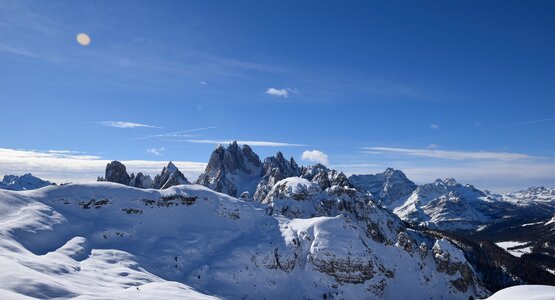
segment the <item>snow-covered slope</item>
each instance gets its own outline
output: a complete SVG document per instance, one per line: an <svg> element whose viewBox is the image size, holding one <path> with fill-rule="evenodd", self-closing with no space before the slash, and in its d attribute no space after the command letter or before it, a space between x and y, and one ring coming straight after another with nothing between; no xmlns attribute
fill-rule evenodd
<svg viewBox="0 0 555 300"><path fill-rule="evenodd" d="M515 286L507 288L497 292L493 295L486 300L551 300L555 299L555 286L535 285L523 285L521 286Z"/></svg>
<svg viewBox="0 0 555 300"><path fill-rule="evenodd" d="M265 204L242 201L197 185L174 186L164 190L140 189L107 182L46 187L38 190L21 192L0 191L0 294L6 298L18 297L103 299L206 298L210 295L229 299L244 298L254 299L311 298L386 299L414 298L439 299L466 299L470 296L484 296L485 292L461 251L445 240L438 240L417 231L406 229L396 217L367 201L362 194L347 186L335 185L322 192L320 186L313 186L315 195L328 198L289 198L313 183L301 178L286 182L286 192L279 194L281 201L322 201L301 214L303 218L293 218L286 213L267 212ZM278 201L276 197L267 200Z"/></svg>
<svg viewBox="0 0 555 300"><path fill-rule="evenodd" d="M0 189L12 190L16 191L31 190L40 188L46 186L54 184L52 182L46 181L34 176L30 172L21 176L11 175L5 175L0 183Z"/></svg>

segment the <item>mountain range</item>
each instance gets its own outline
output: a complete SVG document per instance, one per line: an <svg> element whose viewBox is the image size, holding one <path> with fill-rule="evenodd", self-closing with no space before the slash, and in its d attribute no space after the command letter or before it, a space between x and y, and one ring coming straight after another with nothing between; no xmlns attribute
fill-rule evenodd
<svg viewBox="0 0 555 300"><path fill-rule="evenodd" d="M555 189L536 187L503 195L480 190L471 185L463 185L452 179L439 179L432 183L417 185L399 170L388 169L378 174L349 176L320 164L300 167L293 158L286 159L281 152L263 160L248 146L233 142L227 147L220 145L213 151L204 172L192 184L171 161L154 179L142 173L128 174L124 164L114 161L108 164L104 175L95 183L52 186L22 192L0 191L0 262L11 270L0 275L0 294L8 297L108 299L135 298L175 298L278 299L286 295L293 298L354 299L401 299L405 298L454 299L482 298L505 287L520 284L555 284L555 221ZM525 248L523 255L515 255L516 251ZM95 282L98 286L89 286L85 282Z"/></svg>

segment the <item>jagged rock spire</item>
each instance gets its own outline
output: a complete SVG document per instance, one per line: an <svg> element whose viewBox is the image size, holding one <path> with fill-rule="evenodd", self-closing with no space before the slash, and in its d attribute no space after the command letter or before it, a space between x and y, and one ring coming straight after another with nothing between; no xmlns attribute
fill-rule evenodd
<svg viewBox="0 0 555 300"><path fill-rule="evenodd" d="M104 181L112 182L121 184L128 185L131 179L127 172L126 167L125 165L118 161L113 161L109 163L108 163L105 170L105 176L103 180Z"/></svg>

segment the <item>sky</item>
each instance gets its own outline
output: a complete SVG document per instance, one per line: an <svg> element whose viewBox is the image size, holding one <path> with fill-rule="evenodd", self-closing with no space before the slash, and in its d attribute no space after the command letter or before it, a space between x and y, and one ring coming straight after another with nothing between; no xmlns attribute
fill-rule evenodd
<svg viewBox="0 0 555 300"><path fill-rule="evenodd" d="M417 183L431 182L437 178L454 177L459 181L502 193L534 185L555 186L555 1L83 1L52 1L0 0L0 174L32 173L56 181L88 181L102 175L105 164L111 160L124 160L132 171L146 171L153 174L171 159L194 181L218 143L249 143L262 158L280 151L306 165L320 162L349 174L377 173L390 166L402 170Z"/></svg>

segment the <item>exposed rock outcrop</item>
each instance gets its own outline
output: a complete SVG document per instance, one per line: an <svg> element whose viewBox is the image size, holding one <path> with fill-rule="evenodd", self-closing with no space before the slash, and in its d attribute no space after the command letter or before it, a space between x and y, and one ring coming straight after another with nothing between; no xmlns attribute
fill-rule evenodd
<svg viewBox="0 0 555 300"><path fill-rule="evenodd" d="M291 156L290 160L286 160L281 152L277 152L275 156L265 158L262 170L263 175L258 184L253 198L261 202L266 197L268 193L277 182L288 177L295 177L300 175L301 170L293 158Z"/></svg>
<svg viewBox="0 0 555 300"><path fill-rule="evenodd" d="M189 181L185 177L174 164L170 161L166 167L164 167L160 175L157 175L154 180L154 188L161 189L166 189L172 186L184 184L189 184Z"/></svg>
<svg viewBox="0 0 555 300"><path fill-rule="evenodd" d="M125 165L118 161L113 161L108 163L106 167L104 179L100 178L99 177L98 181L105 181L123 184L128 185L131 179L126 169Z"/></svg>
<svg viewBox="0 0 555 300"><path fill-rule="evenodd" d="M117 183L139 188L145 188L166 189L172 186L184 184L189 184L189 182L183 174L171 161L163 169L161 173L152 180L149 175L145 175L141 172L137 173L137 175L132 174L128 175L125 165L118 161L113 161L107 165L104 178L99 177L97 181L105 181Z"/></svg>
<svg viewBox="0 0 555 300"><path fill-rule="evenodd" d="M383 173L363 175L353 175L348 178L358 190L371 193L372 197L385 206L389 206L393 204L398 200L410 196L417 187L415 183L408 179L402 171L388 168Z"/></svg>
<svg viewBox="0 0 555 300"><path fill-rule="evenodd" d="M225 149L221 144L213 151L210 157L209 162L203 174L201 174L196 182L218 192L224 193L235 197L240 195L246 191L250 194L254 194L257 185L262 175L262 164L259 158L248 145L239 146L235 140Z"/></svg>

